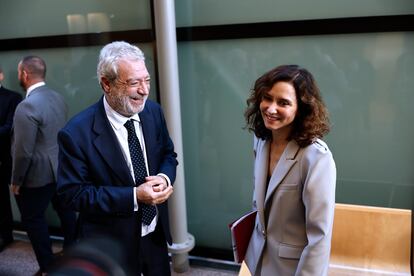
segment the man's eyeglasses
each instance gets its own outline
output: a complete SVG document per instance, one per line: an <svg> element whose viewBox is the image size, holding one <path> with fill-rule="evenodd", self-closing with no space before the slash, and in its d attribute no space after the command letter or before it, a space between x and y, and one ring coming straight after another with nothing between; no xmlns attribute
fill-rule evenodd
<svg viewBox="0 0 414 276"><path fill-rule="evenodd" d="M122 81L118 79L116 79L116 83L117 82L122 85L126 86L130 88L137 88L139 87L144 88L148 88L150 85L150 77L143 79L136 79L124 81Z"/></svg>

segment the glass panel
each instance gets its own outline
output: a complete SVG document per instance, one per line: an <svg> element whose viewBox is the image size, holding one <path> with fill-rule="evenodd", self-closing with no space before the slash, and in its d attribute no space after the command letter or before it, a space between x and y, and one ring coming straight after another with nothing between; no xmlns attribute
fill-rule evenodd
<svg viewBox="0 0 414 276"><path fill-rule="evenodd" d="M96 69L99 52L102 46L96 47L80 47L63 49L51 49L31 50L30 54L41 56L45 60L47 67L46 84L60 93L64 95L69 108L69 118L81 111L98 100L103 94L97 80ZM26 94L19 85L17 78L17 65L23 56L27 55L27 51L14 51L10 52L0 52L0 59L5 78L3 82L4 86L12 90L17 91L24 95ZM154 71L154 60L152 52L152 45L148 44L138 45L146 56L146 63L151 76L151 92L149 98L153 100L157 99L156 75ZM49 208L47 214L49 225L54 226L60 226L56 213ZM12 202L14 219L20 221L20 216L13 196Z"/></svg>
<svg viewBox="0 0 414 276"><path fill-rule="evenodd" d="M102 95L102 91L97 81L96 69L99 52L103 46L95 46L91 47L81 47L71 48L31 50L29 54L38 55L44 59L47 65L46 83L60 93L64 95L69 106L69 117L71 117L88 106L97 101ZM11 89L25 94L19 86L17 78L17 65L21 58L29 52L25 51L13 51L11 52L0 52L0 59L5 75L4 85ZM139 46L146 56L146 63L151 76L151 91L150 98L156 101L156 75L154 69L154 61L152 51L152 45L148 44L140 44Z"/></svg>
<svg viewBox="0 0 414 276"><path fill-rule="evenodd" d="M364 0L366 1L352 0L345 1L339 0L315 0L311 1L303 0L228 0L224 1L220 0L183 0L179 1L175 1L176 16L177 26L181 27L188 26L195 26L242 23L295 20L350 17L385 15L414 14L414 2L411 0Z"/></svg>
<svg viewBox="0 0 414 276"><path fill-rule="evenodd" d="M19 0L1 1L0 16L0 39L68 34L83 33L90 33L151 28L151 17L149 1L139 0L120 0L115 2L110 0L76 0L66 1L44 0L31 1Z"/></svg>
<svg viewBox="0 0 414 276"><path fill-rule="evenodd" d="M414 33L377 33L373 34L316 36L201 42L179 44L180 83L182 104L184 149L189 231L196 237L197 245L226 249L230 249L230 238L227 224L251 208L253 158L252 147L252 135L242 129L244 125L243 113L246 99L255 79L268 70L280 64L300 64L311 71L318 82L331 115L332 131L325 139L333 153L338 168L337 202L404 208L409 208L413 205L414 175L412 167L414 163L414 129L410 120L414 117L414 110L411 105L414 101L412 73L414 69Z"/></svg>

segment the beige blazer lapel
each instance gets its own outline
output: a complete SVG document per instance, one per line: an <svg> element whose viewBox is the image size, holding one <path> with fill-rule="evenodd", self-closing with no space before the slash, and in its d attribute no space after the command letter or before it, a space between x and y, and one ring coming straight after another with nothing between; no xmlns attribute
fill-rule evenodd
<svg viewBox="0 0 414 276"><path fill-rule="evenodd" d="M286 147L279 161L275 167L270 180L267 190L264 205L265 206L275 190L289 172L293 165L297 162L296 157L298 152L300 148L298 144L293 140L291 140Z"/></svg>
<svg viewBox="0 0 414 276"><path fill-rule="evenodd" d="M255 192L256 206L258 211L259 219L263 227L265 226L264 211L264 202L266 193L267 171L269 159L269 145L270 145L268 141L261 140L256 150L256 160L255 164L256 164L254 175L255 173Z"/></svg>

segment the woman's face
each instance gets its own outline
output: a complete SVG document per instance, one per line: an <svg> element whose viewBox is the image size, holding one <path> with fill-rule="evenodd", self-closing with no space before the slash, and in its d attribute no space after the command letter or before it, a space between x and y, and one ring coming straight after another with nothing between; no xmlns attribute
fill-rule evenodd
<svg viewBox="0 0 414 276"><path fill-rule="evenodd" d="M280 82L275 83L272 88L268 92L264 94L263 98L260 104L260 109L263 120L266 128L273 132L288 131L285 133L289 133L293 122L297 113L298 106L297 101L295 90L292 84L282 81L278 81Z"/></svg>

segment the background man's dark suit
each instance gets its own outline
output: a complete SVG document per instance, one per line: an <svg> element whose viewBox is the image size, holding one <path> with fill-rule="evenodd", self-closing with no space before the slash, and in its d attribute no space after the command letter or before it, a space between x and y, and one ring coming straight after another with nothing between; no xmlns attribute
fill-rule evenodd
<svg viewBox="0 0 414 276"><path fill-rule="evenodd" d="M139 244L141 236L141 212L134 212L133 191L134 182L123 155L117 139L104 110L102 97L98 102L76 116L60 131L58 137L59 147L58 191L65 203L80 212L80 238L93 237L100 233L111 236L122 244L127 255L128 266L139 264ZM162 173L168 176L172 184L175 180L177 162L172 141L169 136L162 110L157 103L147 100L144 110L139 113L145 142L150 176ZM159 219L155 233L159 243L171 242L168 218L167 201L157 206L159 214ZM139 269L135 266L132 270Z"/></svg>
<svg viewBox="0 0 414 276"><path fill-rule="evenodd" d="M0 247L1 252L2 247L13 240L12 232L13 226L13 221L10 200L9 184L10 184L12 166L10 150L11 132L14 114L17 105L22 100L22 96L17 93L0 86L0 238L2 239Z"/></svg>

